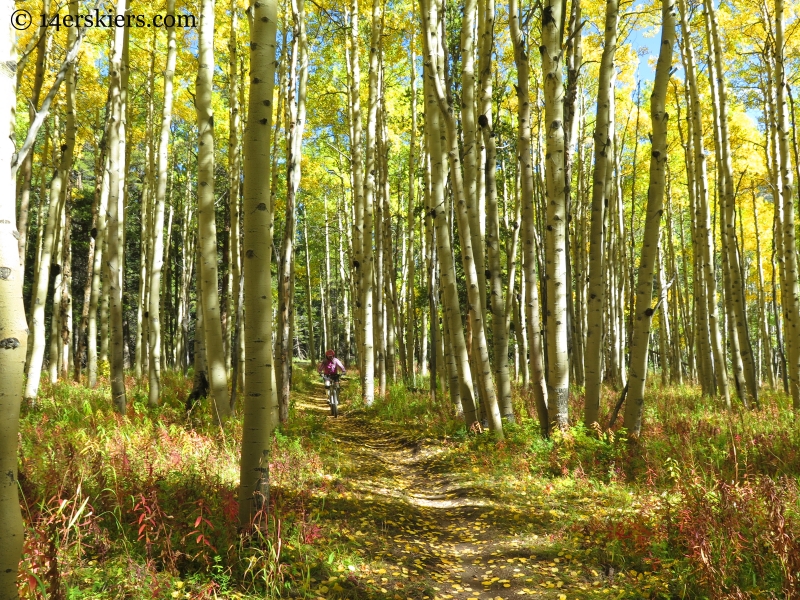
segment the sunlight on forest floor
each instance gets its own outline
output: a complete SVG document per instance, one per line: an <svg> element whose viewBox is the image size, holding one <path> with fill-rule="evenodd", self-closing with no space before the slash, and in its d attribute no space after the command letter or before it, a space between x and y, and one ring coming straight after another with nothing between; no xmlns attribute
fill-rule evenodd
<svg viewBox="0 0 800 600"><path fill-rule="evenodd" d="M235 420L222 430L213 424L206 400L188 416L182 411L192 380L168 372L162 407L148 408L146 389L129 380L132 402L124 419L109 409L107 379L95 391L67 382L47 388L36 407L24 409L21 424L20 480L27 539L19 579L21 598L53 598L52 589L62 589L65 599L129 599L296 598L374 600L507 600L529 596L554 600L593 598L748 598L794 597L794 564L800 564L799 495L800 437L784 395L764 392L761 410L724 413L690 387L651 390L643 437L634 445L619 431L588 430L578 424L543 441L536 422L524 416L524 397L514 390L518 424L506 426L506 441L497 444L489 435L469 435L443 396L432 403L426 392L410 392L397 385L371 407L362 406L356 377L343 384L340 417L330 417L322 386L303 364L296 368L289 423L276 433L270 457L271 492L268 534L244 541L237 532L237 485L241 423Z"/></svg>

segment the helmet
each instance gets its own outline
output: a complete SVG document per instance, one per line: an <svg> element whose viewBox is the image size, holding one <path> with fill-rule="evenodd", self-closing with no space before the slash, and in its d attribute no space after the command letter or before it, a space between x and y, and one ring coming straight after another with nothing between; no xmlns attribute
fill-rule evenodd
<svg viewBox="0 0 800 600"><path fill-rule="evenodd" d="M329 358L331 358L335 357L335 353L334 350L330 349L326 351L325 356Z"/></svg>

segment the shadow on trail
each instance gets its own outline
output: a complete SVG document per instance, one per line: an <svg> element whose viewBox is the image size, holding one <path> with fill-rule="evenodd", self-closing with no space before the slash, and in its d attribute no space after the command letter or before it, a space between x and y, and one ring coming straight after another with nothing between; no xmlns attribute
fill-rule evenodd
<svg viewBox="0 0 800 600"><path fill-rule="evenodd" d="M451 448L437 440L417 439L384 429L365 414L350 412L345 404L338 418L328 417L323 428L335 441L339 469L330 493L316 500L320 518L327 521L358 564L357 569L336 580L337 590L324 581L316 582L316 597L358 598L481 599L503 599L522 596L559 599L568 588L573 599L578 587L598 585L563 544L555 518L542 506L515 506L504 503L499 493L489 487L476 484L472 474L452 471L446 460ZM297 401L301 410L327 411L323 387L319 384L319 396L311 394Z"/></svg>

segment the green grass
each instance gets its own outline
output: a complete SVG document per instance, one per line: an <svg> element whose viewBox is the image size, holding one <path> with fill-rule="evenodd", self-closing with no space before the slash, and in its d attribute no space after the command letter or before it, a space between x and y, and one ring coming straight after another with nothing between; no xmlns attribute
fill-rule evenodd
<svg viewBox="0 0 800 600"><path fill-rule="evenodd" d="M271 494L267 533L255 539L242 539L237 530L238 455L242 425L236 418L222 430L213 423L206 400L187 418L182 408L192 383L176 373L165 373L164 405L156 409L148 408L146 389L128 380L131 407L124 419L111 411L106 378L95 391L70 383L44 386L37 407L24 409L21 424L20 480L27 537L19 581L24 598L48 598L60 587L68 598L257 598L308 594L312 586L346 584L346 573L370 570L356 539L342 534L335 520L321 517L332 498L342 498L341 453L326 426L326 413L291 409L289 425L276 432L270 458ZM514 389L517 423L506 427L506 440L497 444L490 435L469 433L442 392L432 404L429 393L394 385L370 407L362 406L357 377L351 377L342 390L343 411L411 439L425 439L442 447L441 467L470 480L475 493L503 501L509 526L526 535L545 526L552 542L536 551L543 555L570 551L612 573L626 597L701 598L798 597L800 568L800 431L786 395L763 391L760 411L726 410L691 387L648 389L642 438L631 442L623 431L580 425L581 392L576 390L571 400L572 427L543 440L537 423L527 416L525 396ZM300 365L294 371L296 392L316 394L315 375ZM603 404L610 407L615 395L606 389Z"/></svg>

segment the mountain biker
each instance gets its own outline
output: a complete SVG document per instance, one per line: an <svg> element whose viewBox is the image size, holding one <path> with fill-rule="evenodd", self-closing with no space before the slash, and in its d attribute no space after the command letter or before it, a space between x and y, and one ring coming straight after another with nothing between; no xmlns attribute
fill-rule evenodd
<svg viewBox="0 0 800 600"><path fill-rule="evenodd" d="M340 370L342 374L346 374L346 369L340 360L336 358L334 350L330 349L325 352L325 358L319 365L317 369L320 374L324 377L329 377L337 374Z"/></svg>

